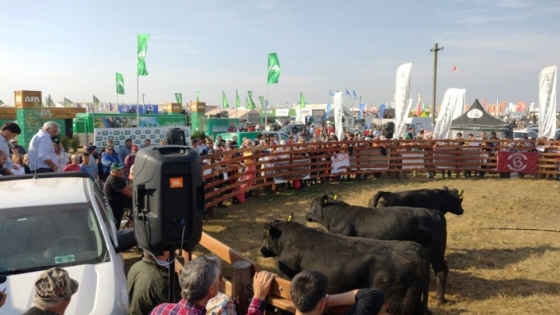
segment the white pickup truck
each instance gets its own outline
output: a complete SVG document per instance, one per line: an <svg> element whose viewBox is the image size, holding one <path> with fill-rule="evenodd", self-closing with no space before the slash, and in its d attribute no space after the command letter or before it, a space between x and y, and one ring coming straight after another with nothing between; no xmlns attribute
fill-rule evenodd
<svg viewBox="0 0 560 315"><path fill-rule="evenodd" d="M0 290L4 290L8 296L6 303L0 309L1 314L21 314L32 307L35 290L34 284L41 272L55 266L61 267L68 271L70 277L79 282L79 288L67 309L65 314L80 314L115 315L128 314L128 301L124 269L122 257L116 253L132 247L129 231L117 234L111 210L101 191L90 177L85 174L77 173L58 173L18 176L5 176L0 178L0 276L6 276L7 280L0 284Z"/></svg>

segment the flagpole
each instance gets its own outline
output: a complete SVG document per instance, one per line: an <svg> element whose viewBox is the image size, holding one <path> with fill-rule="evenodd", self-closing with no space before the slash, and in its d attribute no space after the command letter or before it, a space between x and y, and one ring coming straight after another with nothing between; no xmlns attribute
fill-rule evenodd
<svg viewBox="0 0 560 315"><path fill-rule="evenodd" d="M268 105L268 83L267 81L266 89L266 93L265 108L264 106L265 112L264 129L266 132L267 121Z"/></svg>
<svg viewBox="0 0 560 315"><path fill-rule="evenodd" d="M137 127L140 127L139 109L139 77L137 74L137 107L136 111L137 121ZM118 108L118 103L117 106Z"/></svg>

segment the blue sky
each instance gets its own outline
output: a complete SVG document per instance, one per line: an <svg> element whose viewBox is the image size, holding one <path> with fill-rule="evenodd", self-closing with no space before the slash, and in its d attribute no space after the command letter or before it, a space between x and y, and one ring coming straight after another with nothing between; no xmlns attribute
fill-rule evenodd
<svg viewBox="0 0 560 315"><path fill-rule="evenodd" d="M560 2L556 0L448 0L444 1L304 0L281 0L129 1L63 1L59 0L39 1L20 0L0 2L0 100L13 105L13 90L41 90L44 97L50 93L56 102L66 97L76 102L91 102L93 94L105 102L115 102L115 71L124 74L126 94L119 96L119 102L136 102L136 34L151 33L146 60L148 76L140 77L140 92L147 102L165 103L174 101L174 92L182 92L184 101L194 100L199 90L201 100L211 105L221 105L221 92L225 91L231 106L237 89L243 102L247 90L252 90L254 96L266 95L267 53L277 52L281 66L280 84L269 85L269 103L299 103L299 91L303 92L307 103L329 103L329 90L354 90L368 105L392 101L397 66L412 61L411 95L415 98L418 90L425 102L431 103L433 55L429 50L436 42L445 48L438 57L438 104L447 88L465 88L468 103L485 98L491 103L497 100L538 102L538 75L542 68L560 63ZM457 73L450 70L454 66L459 67Z"/></svg>

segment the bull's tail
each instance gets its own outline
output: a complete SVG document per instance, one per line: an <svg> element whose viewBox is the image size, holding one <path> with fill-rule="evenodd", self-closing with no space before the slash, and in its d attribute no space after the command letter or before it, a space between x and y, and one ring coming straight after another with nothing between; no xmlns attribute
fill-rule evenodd
<svg viewBox="0 0 560 315"><path fill-rule="evenodd" d="M390 193L387 192L379 191L371 198L369 203L369 207L373 208L377 207L378 203L380 199L385 197L385 196Z"/></svg>

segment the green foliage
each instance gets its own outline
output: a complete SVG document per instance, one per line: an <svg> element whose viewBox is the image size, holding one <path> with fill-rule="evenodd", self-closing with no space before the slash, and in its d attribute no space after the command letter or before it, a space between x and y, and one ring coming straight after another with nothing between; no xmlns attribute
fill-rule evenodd
<svg viewBox="0 0 560 315"><path fill-rule="evenodd" d="M197 130L193 132L192 131L191 138L191 139L195 139L206 138L206 135L204 131L202 130Z"/></svg>
<svg viewBox="0 0 560 315"><path fill-rule="evenodd" d="M72 149L72 152L75 154L80 146L80 141L78 135L75 134L69 141L69 144Z"/></svg>
<svg viewBox="0 0 560 315"><path fill-rule="evenodd" d="M64 151L68 152L68 151L70 147L70 143L71 139L66 136L60 136L60 142Z"/></svg>

